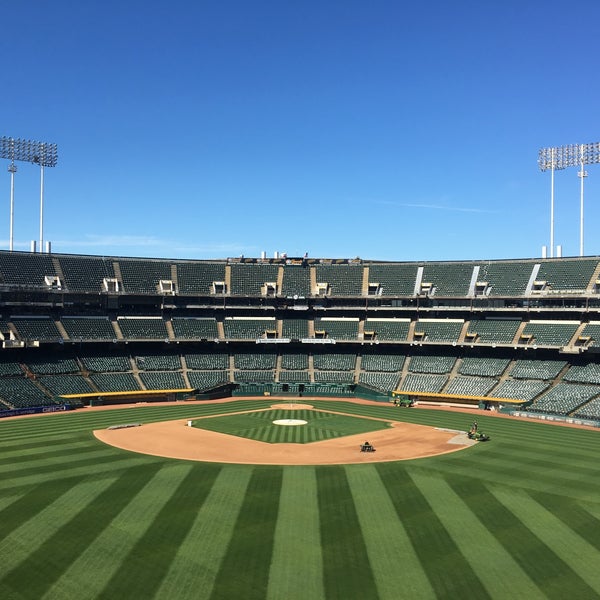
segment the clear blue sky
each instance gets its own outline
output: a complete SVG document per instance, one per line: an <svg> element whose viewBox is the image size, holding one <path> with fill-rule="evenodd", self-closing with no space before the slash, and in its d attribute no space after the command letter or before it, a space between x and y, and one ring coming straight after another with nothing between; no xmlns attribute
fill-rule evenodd
<svg viewBox="0 0 600 600"><path fill-rule="evenodd" d="M210 258L267 253L390 260L456 260L534 257L549 243L550 174L538 171L537 154L540 147L600 141L600 70L598 49L599 1L585 0L575 3L534 0L427 2L328 0L118 1L33 0L3 3L1 11L2 91L0 98L0 135L58 143L59 166L46 170L44 234L55 252L181 258ZM27 250L31 239L39 239L39 167L19 163L15 191L15 249ZM565 256L579 253L579 180L575 168L556 173L556 240ZM600 165L591 165L586 183L586 254L600 254ZM8 249L10 180L6 160L0 161L0 246Z"/></svg>

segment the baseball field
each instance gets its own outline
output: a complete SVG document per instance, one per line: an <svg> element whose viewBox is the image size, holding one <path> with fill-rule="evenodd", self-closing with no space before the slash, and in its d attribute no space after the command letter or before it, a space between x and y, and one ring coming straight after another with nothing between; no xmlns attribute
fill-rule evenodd
<svg viewBox="0 0 600 600"><path fill-rule="evenodd" d="M93 433L115 425L191 420L270 408L274 399L239 399L226 403L143 405L100 411L90 410L0 421L0 599L269 599L278 600L440 598L600 598L600 432L477 414L480 429L491 436L491 440L437 456L407 460L366 460L359 464L261 465L170 458L131 451L103 443ZM350 421L335 417L328 426L339 439L345 426L365 437L371 434L366 419L453 430L468 430L474 416L450 410L401 409L382 404L310 399L313 409L360 418ZM279 443L248 434L250 419L239 418L214 424L213 430L244 429L255 444L268 444L276 456Z"/></svg>

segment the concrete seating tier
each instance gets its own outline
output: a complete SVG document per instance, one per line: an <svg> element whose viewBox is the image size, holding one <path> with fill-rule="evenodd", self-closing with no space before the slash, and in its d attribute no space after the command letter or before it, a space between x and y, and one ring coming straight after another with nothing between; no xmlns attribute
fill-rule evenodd
<svg viewBox="0 0 600 600"><path fill-rule="evenodd" d="M393 372L397 372L402 370L406 358L404 355L386 354L365 354L362 355L361 368L364 371Z"/></svg>
<svg viewBox="0 0 600 600"><path fill-rule="evenodd" d="M85 369L90 372L104 373L113 372L122 372L131 371L131 364L128 357L122 356L116 356L81 356L80 360Z"/></svg>
<svg viewBox="0 0 600 600"><path fill-rule="evenodd" d="M315 332L325 332L325 337L340 340L356 340L358 336L358 329L359 323L358 319L344 318L331 318L326 317L322 318L316 318L314 324Z"/></svg>
<svg viewBox="0 0 600 600"><path fill-rule="evenodd" d="M464 322L465 321L445 320L439 320L419 319L415 325L415 341L438 342L447 342L449 343L458 341ZM421 337L417 334L423 334Z"/></svg>
<svg viewBox="0 0 600 600"><path fill-rule="evenodd" d="M600 386L580 384L558 383L553 388L536 400L532 405L528 407L528 411L545 413L563 415L567 415L592 398L596 396L600 395Z"/></svg>
<svg viewBox="0 0 600 600"><path fill-rule="evenodd" d="M563 378L563 381L583 383L591 383L600 384L600 365L597 363L590 363L586 365L575 365L571 366Z"/></svg>
<svg viewBox="0 0 600 600"><path fill-rule="evenodd" d="M234 355L234 365L237 370L257 370L274 369L276 365L277 355L271 352L266 352L264 353L239 353Z"/></svg>
<svg viewBox="0 0 600 600"><path fill-rule="evenodd" d="M168 334L164 320L162 318L128 317L118 317L117 322L122 334L125 339L168 339Z"/></svg>
<svg viewBox="0 0 600 600"><path fill-rule="evenodd" d="M458 372L463 375L468 375L488 377L499 377L505 370L510 363L509 359L486 358L472 357L464 357L459 367Z"/></svg>
<svg viewBox="0 0 600 600"><path fill-rule="evenodd" d="M15 408L23 408L41 406L50 406L57 403L30 380L22 376L17 377L4 377L0 378L0 397L9 406Z"/></svg>
<svg viewBox="0 0 600 600"><path fill-rule="evenodd" d="M226 353L200 353L194 354L190 353L185 355L186 364L188 369L193 370L214 370L221 371L229 369L229 355Z"/></svg>
<svg viewBox="0 0 600 600"><path fill-rule="evenodd" d="M180 357L177 355L148 355L144 356L136 356L135 359L138 369L145 371L176 371L181 370L182 367Z"/></svg>
<svg viewBox="0 0 600 600"><path fill-rule="evenodd" d="M393 391L397 388L400 378L400 374L392 372L380 372L371 371L367 372L361 372L359 375L359 382L374 388L387 392Z"/></svg>
<svg viewBox="0 0 600 600"><path fill-rule="evenodd" d="M192 388L196 388L201 391L210 389L230 383L228 370L211 370L209 371L188 371L187 374L188 379Z"/></svg>
<svg viewBox="0 0 600 600"><path fill-rule="evenodd" d="M491 343L508 344L512 343L521 322L520 320L512 319L500 319L488 318L486 319L475 319L471 320L468 326L468 334L478 334L477 343Z"/></svg>
<svg viewBox="0 0 600 600"><path fill-rule="evenodd" d="M132 373L93 373L90 378L99 391L104 392L138 391L140 388L137 381Z"/></svg>
<svg viewBox="0 0 600 600"><path fill-rule="evenodd" d="M198 339L213 340L219 337L218 333L217 322L215 318L191 318L175 317L171 320L176 339Z"/></svg>
<svg viewBox="0 0 600 600"><path fill-rule="evenodd" d="M409 371L416 373L450 373L456 361L455 357L447 356L412 356L408 366Z"/></svg>
<svg viewBox="0 0 600 600"><path fill-rule="evenodd" d="M579 327L579 323L572 322L568 323L560 323L548 321L531 321L524 326L523 335L528 336L533 336L532 344L537 345L541 345L556 346L560 347L568 345L571 339Z"/></svg>
<svg viewBox="0 0 600 600"><path fill-rule="evenodd" d="M549 386L545 381L517 380L509 379L502 382L490 393L490 397L505 398L524 401L530 401L547 389Z"/></svg>
<svg viewBox="0 0 600 600"><path fill-rule="evenodd" d="M19 363L17 362L4 361L0 363L0 377L2 376L19 375L23 375L23 371Z"/></svg>
<svg viewBox="0 0 600 600"><path fill-rule="evenodd" d="M45 375L38 378L38 382L53 395L57 396L65 394L81 394L92 393L95 391L90 385L85 378L80 375Z"/></svg>
<svg viewBox="0 0 600 600"><path fill-rule="evenodd" d="M281 359L281 369L294 370L298 371L300 370L304 370L309 368L309 357L305 354L282 354Z"/></svg>
<svg viewBox="0 0 600 600"><path fill-rule="evenodd" d="M371 318L367 318L364 325L365 334L368 332L374 333L375 339L379 341L407 341L410 324L410 319L401 319L383 318L379 319Z"/></svg>
<svg viewBox="0 0 600 600"><path fill-rule="evenodd" d="M226 318L223 323L225 336L226 339L256 339L265 337L269 331L277 332L277 323L275 318L254 319L234 318Z"/></svg>
<svg viewBox="0 0 600 600"><path fill-rule="evenodd" d="M113 339L117 336L108 317L70 317L62 316L61 322L70 340L108 340Z"/></svg>
<svg viewBox="0 0 600 600"><path fill-rule="evenodd" d="M464 396L484 396L497 384L497 380L489 378L477 377L465 377L459 376L452 379L444 391L445 393L450 394Z"/></svg>
<svg viewBox="0 0 600 600"><path fill-rule="evenodd" d="M160 280L172 280L171 269L171 264L165 261L151 260L123 259L118 260L120 269L124 291L129 294L156 294L160 293Z"/></svg>
<svg viewBox="0 0 600 600"><path fill-rule="evenodd" d="M237 382L270 382L274 381L274 370L235 370L234 373L234 380Z"/></svg>
<svg viewBox="0 0 600 600"><path fill-rule="evenodd" d="M314 369L318 370L333 371L354 371L356 362L356 355L352 354L321 354L315 353L313 356L313 361Z"/></svg>
<svg viewBox="0 0 600 600"><path fill-rule="evenodd" d="M429 374L422 374L408 373L404 379L400 388L401 391L414 392L420 392L439 393L447 383L448 379L447 375Z"/></svg>
<svg viewBox="0 0 600 600"><path fill-rule="evenodd" d="M517 360L510 372L510 377L517 379L531 379L550 380L554 379L567 364L567 361L549 360Z"/></svg>
<svg viewBox="0 0 600 600"><path fill-rule="evenodd" d="M145 372L140 373L140 379L147 390L161 390L184 389L188 387L182 374L183 373L170 371L165 372L157 371Z"/></svg>
<svg viewBox="0 0 600 600"><path fill-rule="evenodd" d="M285 382L310 383L310 372L303 370L287 370L285 371L281 370L279 376L279 381L283 383Z"/></svg>
<svg viewBox="0 0 600 600"><path fill-rule="evenodd" d="M291 339L304 339L309 337L309 333L308 320L299 318L297 319L282 319L282 338Z"/></svg>
<svg viewBox="0 0 600 600"><path fill-rule="evenodd" d="M17 331L21 340L30 341L51 342L59 342L63 339L54 321L50 317L28 318L12 317L11 320Z"/></svg>
<svg viewBox="0 0 600 600"><path fill-rule="evenodd" d="M41 357L36 359L27 359L26 365L30 371L36 374L55 374L78 373L80 369L76 360L72 358L57 358L53 360L48 357Z"/></svg>
<svg viewBox="0 0 600 600"><path fill-rule="evenodd" d="M315 382L324 383L324 382L337 383L354 383L354 376L353 372L349 371L314 371L314 378Z"/></svg>

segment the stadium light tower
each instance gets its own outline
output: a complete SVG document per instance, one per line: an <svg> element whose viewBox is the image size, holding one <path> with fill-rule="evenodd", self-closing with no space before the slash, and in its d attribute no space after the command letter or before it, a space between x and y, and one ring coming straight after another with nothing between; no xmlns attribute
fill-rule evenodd
<svg viewBox="0 0 600 600"><path fill-rule="evenodd" d="M539 152L538 164L541 171L551 170L551 194L550 237L550 256L553 257L554 249L554 171L573 166L579 166L580 188L580 256L584 256L584 178L588 176L583 167L588 164L600 164L600 142L585 144L574 144L558 147L542 148Z"/></svg>
<svg viewBox="0 0 600 600"><path fill-rule="evenodd" d="M14 176L17 170L15 161L22 161L40 165L41 172L40 179L40 244L39 251L43 252L43 219L44 197L44 167L56 167L58 156L56 144L19 139L4 136L0 138L0 158L4 158L12 161L7 170L11 173L10 227L10 236L9 247L12 252L13 248L13 224L14 202Z"/></svg>

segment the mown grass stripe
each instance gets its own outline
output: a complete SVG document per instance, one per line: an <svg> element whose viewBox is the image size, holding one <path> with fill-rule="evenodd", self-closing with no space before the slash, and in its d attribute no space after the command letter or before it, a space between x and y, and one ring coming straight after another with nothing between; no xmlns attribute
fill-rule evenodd
<svg viewBox="0 0 600 600"><path fill-rule="evenodd" d="M27 450L14 450L9 452L1 451L0 466L11 465L21 462L26 462L31 460L35 460L41 457L48 458L62 456L68 456L98 450L88 440L71 443L64 442L53 450L49 450L47 444Z"/></svg>
<svg viewBox="0 0 600 600"><path fill-rule="evenodd" d="M458 477L448 477L447 481L454 491L460 496L479 519L513 557L516 561L548 598L560 600L566 598L589 598L596 597L592 589L563 561L529 529L526 522L520 518L521 510L517 507L516 511L510 510L480 480ZM514 488L505 488L507 494L521 495L521 491ZM497 485L493 490L498 491Z"/></svg>
<svg viewBox="0 0 600 600"><path fill-rule="evenodd" d="M491 597L541 599L546 598L536 585L488 530L482 524L463 501L452 489L442 477L412 468L410 476L425 497L463 555L469 563L486 590ZM510 577L505 576L510 572Z"/></svg>
<svg viewBox="0 0 600 600"><path fill-rule="evenodd" d="M75 478L67 480L55 480L48 484L33 486L19 494L10 496L12 502L0 511L0 556L3 556L3 549L7 542L6 551L10 551L9 535L30 520L38 518L43 511L50 510L54 503L81 481ZM4 565L6 561L2 560L0 565Z"/></svg>
<svg viewBox="0 0 600 600"><path fill-rule="evenodd" d="M275 528L282 482L282 467L254 467L228 549L222 561L214 583L211 598L216 600L226 598L263 599L268 582L269 571L273 550Z"/></svg>
<svg viewBox="0 0 600 600"><path fill-rule="evenodd" d="M375 466L347 466L346 472L366 547L377 590L377 596L382 600L396 600L400 597L413 599L434 597L434 591L415 553L414 548L404 527L400 520Z"/></svg>
<svg viewBox="0 0 600 600"><path fill-rule="evenodd" d="M320 467L316 470L322 546L324 583L326 598L372 598L375 583L352 495L344 467L337 467Z"/></svg>
<svg viewBox="0 0 600 600"><path fill-rule="evenodd" d="M53 573L47 573L53 564L56 548L53 544L50 551L46 552L48 545L56 542L58 533L73 519L73 509L84 512L95 499L116 482L114 477L110 480L98 480L88 479L80 480L63 493L56 497L45 507L36 506L38 512L29 519L23 522L0 541L0 556L2 556L2 579L0 579L0 595L18 593L27 598L39 598L43 592L38 586L43 586L47 576L53 577ZM33 556L40 560L40 565L30 562ZM29 504L33 498L22 499ZM58 565L60 572L66 565ZM31 592L28 591L30 582L33 586ZM61 540L58 546L63 545Z"/></svg>
<svg viewBox="0 0 600 600"><path fill-rule="evenodd" d="M148 524L162 508L172 489L177 486L190 470L190 465L185 463L173 463L168 466L163 466L146 484L142 486L123 509L104 529L100 534L68 567L44 597L45 600L62 600L66 598L76 598L83 600L96 598L110 579L126 559L132 548L145 532ZM144 515L144 519L139 519L140 515Z"/></svg>
<svg viewBox="0 0 600 600"><path fill-rule="evenodd" d="M270 600L279 600L283 598L287 600L319 600L325 598L324 588L316 478L314 467L284 468L282 485L275 531L273 551L266 597Z"/></svg>
<svg viewBox="0 0 600 600"><path fill-rule="evenodd" d="M437 597L444 598L455 598L463 596L466 590L476 590L479 598L489 597L480 580L433 509L407 472L407 468L397 463L378 463L376 467L385 486L397 513L407 532L423 569L427 575ZM453 576L449 577L450 572Z"/></svg>
<svg viewBox="0 0 600 600"><path fill-rule="evenodd" d="M126 557L98 595L98 598L150 598L154 596L170 567L172 561L194 521L198 510L209 491L220 468L215 465L191 464L187 472L177 485L166 490L161 508L152 520L145 521L147 525L143 535L137 540Z"/></svg>
<svg viewBox="0 0 600 600"><path fill-rule="evenodd" d="M499 489L492 489L492 494L509 510L514 513L518 513L521 519L527 523L527 527L535 535L566 565L592 589L594 593L589 595L590 589L586 590L582 581L580 587L582 595L578 596L574 586L571 592L576 597L591 597L595 594L600 598L600 552L574 531L533 499L524 491L510 492Z"/></svg>
<svg viewBox="0 0 600 600"><path fill-rule="evenodd" d="M247 466L227 465L222 468L213 483L208 494L187 534L180 544L175 556L155 596L157 598L193 598L197 600L207 600L211 595L216 576L226 552L240 512L248 483L252 472Z"/></svg>

